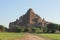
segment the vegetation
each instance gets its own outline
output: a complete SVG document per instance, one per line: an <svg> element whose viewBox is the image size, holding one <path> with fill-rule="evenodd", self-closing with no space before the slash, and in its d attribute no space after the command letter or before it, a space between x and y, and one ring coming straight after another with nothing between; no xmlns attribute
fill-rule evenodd
<svg viewBox="0 0 60 40"><path fill-rule="evenodd" d="M2 25L0 25L0 32L5 32L3 31L7 32L8 30L8 28L7 28Z"/></svg>
<svg viewBox="0 0 60 40"><path fill-rule="evenodd" d="M3 25L0 25L0 40L14 40L18 38L19 39L23 37L24 34L23 33L20 33L20 32L38 33L38 34L35 34L39 36L46 37L46 38L49 38L53 40L60 40L60 34L56 34L56 33L60 33L60 25L57 24L51 23L50 24L47 24L47 26L41 28L41 27L28 27L27 28L23 26L21 28L20 26L16 26L14 27L14 31L12 31L17 33L12 33L12 32L9 32L9 29L5 27ZM45 33L45 34L41 34L42 32ZM5 32L9 32L9 33L5 33ZM46 34L46 33L49 33L49 34ZM50 33L53 33L53 34L50 34ZM18 34L17 32L19 32ZM2 32L4 32L2 33ZM55 34L54 33L55 33ZM56 38L57 37L57 38Z"/></svg>
<svg viewBox="0 0 60 40"><path fill-rule="evenodd" d="M58 25L57 30L59 30L60 32L60 25Z"/></svg>
<svg viewBox="0 0 60 40"><path fill-rule="evenodd" d="M60 34L50 34L44 33L46 34L35 34L41 37L48 38L52 40L60 40Z"/></svg>
<svg viewBox="0 0 60 40"><path fill-rule="evenodd" d="M55 25L57 24L50 23L52 24L48 24L47 27L47 32L50 33L48 32L52 33L55 33L56 32L56 28L59 27Z"/></svg>
<svg viewBox="0 0 60 40"><path fill-rule="evenodd" d="M48 26L42 27L29 27L21 26L21 27L16 25L16 26L12 28L15 29L11 31L15 32L24 32L37 33L42 33L40 32L47 33L45 32L49 33L53 33L60 32L60 25L52 23L48 24L46 25ZM0 25L0 32L9 32L9 29L5 27L2 25Z"/></svg>
<svg viewBox="0 0 60 40"><path fill-rule="evenodd" d="M15 30L12 32L24 32L37 33L42 33L40 32L47 33L45 32L50 33L54 33L58 31L60 32L60 25L52 23L48 24L46 25L48 26L42 27L28 27L22 26L18 26L16 25L13 29Z"/></svg>
<svg viewBox="0 0 60 40"><path fill-rule="evenodd" d="M3 30L3 26L1 24L0 26L0 32L4 31Z"/></svg>
<svg viewBox="0 0 60 40"><path fill-rule="evenodd" d="M13 33L1 32L0 35L0 40L14 40L19 39L23 37L24 33Z"/></svg>

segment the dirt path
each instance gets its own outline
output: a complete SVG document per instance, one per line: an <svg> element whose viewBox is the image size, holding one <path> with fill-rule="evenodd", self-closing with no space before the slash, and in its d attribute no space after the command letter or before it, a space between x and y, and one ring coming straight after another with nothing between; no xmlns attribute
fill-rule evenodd
<svg viewBox="0 0 60 40"><path fill-rule="evenodd" d="M20 39L23 40L51 40L46 38L41 37L28 33L26 33L24 37L25 38Z"/></svg>

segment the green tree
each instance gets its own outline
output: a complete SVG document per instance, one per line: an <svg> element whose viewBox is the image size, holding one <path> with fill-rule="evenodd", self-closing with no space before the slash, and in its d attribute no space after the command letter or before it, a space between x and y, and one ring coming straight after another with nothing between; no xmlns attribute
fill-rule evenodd
<svg viewBox="0 0 60 40"><path fill-rule="evenodd" d="M35 33L36 32L36 28L34 27L32 27L32 33Z"/></svg>
<svg viewBox="0 0 60 40"><path fill-rule="evenodd" d="M9 29L6 27L3 28L5 32L9 32Z"/></svg>
<svg viewBox="0 0 60 40"><path fill-rule="evenodd" d="M51 23L47 25L47 32L55 33L56 31L56 26L57 28L56 24Z"/></svg>
<svg viewBox="0 0 60 40"><path fill-rule="evenodd" d="M59 30L60 33L60 25L58 25L57 30Z"/></svg>
<svg viewBox="0 0 60 40"><path fill-rule="evenodd" d="M0 32L7 31L7 28L2 25L0 25Z"/></svg>
<svg viewBox="0 0 60 40"><path fill-rule="evenodd" d="M15 32L24 32L25 28L24 26L18 26L14 27Z"/></svg>
<svg viewBox="0 0 60 40"><path fill-rule="evenodd" d="M34 33L38 33L42 30L38 27L32 27L32 32Z"/></svg>
<svg viewBox="0 0 60 40"><path fill-rule="evenodd" d="M30 27L27 28L28 32L32 33L30 32L32 32L32 28Z"/></svg>
<svg viewBox="0 0 60 40"><path fill-rule="evenodd" d="M4 31L3 30L3 27L5 26L1 25L0 26L0 32Z"/></svg>
<svg viewBox="0 0 60 40"><path fill-rule="evenodd" d="M36 33L39 33L40 32L40 28L36 28Z"/></svg>

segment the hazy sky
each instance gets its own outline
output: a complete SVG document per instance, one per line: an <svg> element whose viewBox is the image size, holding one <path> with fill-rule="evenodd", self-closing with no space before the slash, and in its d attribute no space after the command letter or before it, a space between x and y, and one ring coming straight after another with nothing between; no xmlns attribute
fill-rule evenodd
<svg viewBox="0 0 60 40"><path fill-rule="evenodd" d="M60 0L0 0L0 25L4 25L4 26L8 27L9 23L13 21L14 21L21 16L26 13L26 11L30 8L32 8L35 12L37 14L43 18L45 18L45 20L56 23L60 24Z"/></svg>

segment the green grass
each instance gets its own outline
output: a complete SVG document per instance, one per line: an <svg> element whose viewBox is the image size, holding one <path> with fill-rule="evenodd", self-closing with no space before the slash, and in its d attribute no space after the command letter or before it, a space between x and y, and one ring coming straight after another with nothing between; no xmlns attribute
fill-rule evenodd
<svg viewBox="0 0 60 40"><path fill-rule="evenodd" d="M60 40L60 34L36 34L39 36L51 39L52 40Z"/></svg>
<svg viewBox="0 0 60 40"><path fill-rule="evenodd" d="M25 33L6 33L2 32L4 33L0 33L0 40L14 40L16 38L22 38L24 34Z"/></svg>

